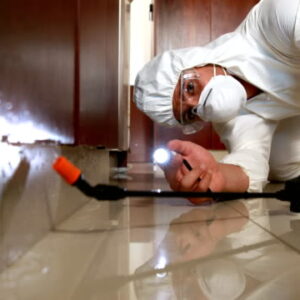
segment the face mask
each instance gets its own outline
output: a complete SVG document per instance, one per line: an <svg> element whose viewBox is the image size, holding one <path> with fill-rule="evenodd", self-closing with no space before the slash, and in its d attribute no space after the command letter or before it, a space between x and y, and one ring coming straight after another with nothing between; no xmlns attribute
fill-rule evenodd
<svg viewBox="0 0 300 300"><path fill-rule="evenodd" d="M232 119L238 115L240 109L246 102L247 98L246 91L242 84L237 80L231 76L225 75L219 75L213 77L208 83L203 90L200 96L199 103L194 109L194 111L201 119L205 121L218 122L226 122Z"/></svg>

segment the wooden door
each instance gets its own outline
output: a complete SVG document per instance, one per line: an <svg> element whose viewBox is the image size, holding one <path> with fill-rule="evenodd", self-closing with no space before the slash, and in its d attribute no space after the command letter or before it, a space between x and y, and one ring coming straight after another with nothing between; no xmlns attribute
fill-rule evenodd
<svg viewBox="0 0 300 300"><path fill-rule="evenodd" d="M229 0L155 0L154 12L155 24L155 54L158 54L166 50L180 48L205 45L212 40L225 33L234 30L244 18L252 7L259 1L257 0L243 0L243 1ZM210 123L206 123L204 129L195 134L189 135L184 135L179 129L164 127L154 123L154 141L155 147L164 144L170 140L176 138L195 142L209 149L224 149L223 145L214 131Z"/></svg>
<svg viewBox="0 0 300 300"><path fill-rule="evenodd" d="M0 137L5 138L10 142L31 143L42 140L53 140L68 144L74 143L73 113L74 85L74 27L76 16L76 7L73 0L62 1L58 0L47 1L33 0L24 1L16 0L0 0Z"/></svg>
<svg viewBox="0 0 300 300"><path fill-rule="evenodd" d="M118 96L118 91L119 82L118 71L119 63L118 59L119 31L119 0L89 0L80 2L79 16L79 46L80 52L79 63L80 67L79 84L80 88L79 95L80 95L78 120L76 120L77 130L76 129L78 144L97 145L102 145L111 148L118 148L118 117L119 113Z"/></svg>
<svg viewBox="0 0 300 300"><path fill-rule="evenodd" d="M18 143L33 143L41 141L56 142L63 144L83 144L124 150L128 150L128 78L127 42L126 32L128 25L128 0L27 0L0 0L0 139Z"/></svg>

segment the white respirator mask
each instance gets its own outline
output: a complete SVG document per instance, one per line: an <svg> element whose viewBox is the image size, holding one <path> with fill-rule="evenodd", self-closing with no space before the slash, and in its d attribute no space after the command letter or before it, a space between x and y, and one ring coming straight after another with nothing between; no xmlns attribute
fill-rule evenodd
<svg viewBox="0 0 300 300"><path fill-rule="evenodd" d="M246 91L242 84L232 76L226 74L224 68L224 75L216 75L216 68L214 64L214 75L205 87L200 95L199 103L194 109L193 107L193 112L198 115L201 119L205 121L217 122L226 122L232 119L237 116L242 106L244 106L247 100L247 96Z"/></svg>

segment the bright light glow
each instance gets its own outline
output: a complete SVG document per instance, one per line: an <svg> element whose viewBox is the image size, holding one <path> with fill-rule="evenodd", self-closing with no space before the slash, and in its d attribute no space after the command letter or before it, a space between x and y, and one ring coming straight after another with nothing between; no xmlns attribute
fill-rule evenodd
<svg viewBox="0 0 300 300"><path fill-rule="evenodd" d="M166 256L161 255L158 260L158 263L155 265L155 269L162 269L166 267L167 261L165 257Z"/></svg>
<svg viewBox="0 0 300 300"><path fill-rule="evenodd" d="M9 177L13 175L21 160L20 153L20 147L11 146L0 142L0 154L1 152L0 159L0 176L2 176L0 182L0 187L2 182L3 184ZM1 186L0 189L1 191Z"/></svg>
<svg viewBox="0 0 300 300"><path fill-rule="evenodd" d="M165 164L169 162L171 157L171 152L168 150L164 148L158 148L158 149L154 151L153 158L155 163L161 164Z"/></svg>
<svg viewBox="0 0 300 300"><path fill-rule="evenodd" d="M64 140L64 137L56 134L50 131L45 129L42 125L38 126L31 121L23 121L19 120L15 125L13 122L10 122L3 117L0 117L0 138L3 136L7 136L7 141L11 143L33 143L40 140L46 140L59 141Z"/></svg>
<svg viewBox="0 0 300 300"><path fill-rule="evenodd" d="M155 266L156 271L157 270L160 270L165 268L167 264L167 260L166 259L162 254L159 258L158 262ZM159 272L155 274L157 275L156 276L160 278L164 278L167 274L166 272Z"/></svg>

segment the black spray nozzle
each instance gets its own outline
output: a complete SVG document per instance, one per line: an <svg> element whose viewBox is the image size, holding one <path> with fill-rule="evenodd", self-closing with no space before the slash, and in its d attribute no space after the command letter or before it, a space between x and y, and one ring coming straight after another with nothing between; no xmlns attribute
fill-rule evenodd
<svg viewBox="0 0 300 300"><path fill-rule="evenodd" d="M80 176L76 182L72 184L80 189L85 195L89 196L101 201L102 200L111 200L109 201L118 200L127 197L127 195L126 190L120 187L113 185L97 184L96 186L92 186L84 179Z"/></svg>
<svg viewBox="0 0 300 300"><path fill-rule="evenodd" d="M276 192L249 193L247 192L242 193L226 192L214 192L210 191L206 192L188 192L172 191L150 190L143 191L135 190L127 190L118 186L99 184L95 186L91 186L87 181L82 178L81 171L64 157L58 157L56 161L54 162L53 167L68 183L73 185L80 189L87 196L92 197L100 201L104 201L108 200L112 201L121 199L127 197L159 197L168 198L172 197L195 198L211 198L218 202L222 202L230 200L261 198L276 198L280 200L290 202L290 210L294 212L300 212L300 203L299 199L300 191L300 176L292 180L286 181L284 189Z"/></svg>
<svg viewBox="0 0 300 300"><path fill-rule="evenodd" d="M99 184L95 186L92 186L80 176L76 182L73 185L80 189L83 193L100 201L110 200L109 201L119 200L128 197L153 197L168 198L172 197L193 198L211 198L218 202L222 202L232 200L243 199L266 198L276 198L282 201L286 201L290 202L290 210L294 212L300 212L300 201L299 197L300 193L300 177L298 177L285 183L285 189L275 192L250 193L246 192L242 193L226 192L187 192L173 191L151 190L129 190L113 185L109 185Z"/></svg>

